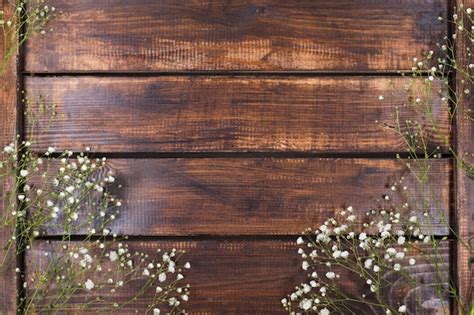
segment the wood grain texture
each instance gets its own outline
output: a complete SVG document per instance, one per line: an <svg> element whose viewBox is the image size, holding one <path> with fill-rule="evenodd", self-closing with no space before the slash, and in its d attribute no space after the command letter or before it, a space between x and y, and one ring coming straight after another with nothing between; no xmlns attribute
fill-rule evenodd
<svg viewBox="0 0 474 315"><path fill-rule="evenodd" d="M382 197L388 193L393 200L379 205L402 204L406 200L399 192L390 192L389 186L403 175L410 195L418 196L415 185L402 162L388 159L302 159L270 158L166 158L162 159L111 159L107 162L116 175L118 184L124 185L117 193L124 204L121 215L112 226L112 231L119 234L136 235L297 235L308 227L318 226L345 206L352 205L362 219L366 211L377 208ZM430 208L434 217L432 228L426 232L443 235L448 233L446 222L441 217L447 215L449 207L449 186L450 160L444 159L431 162L431 187L433 195ZM412 211L422 217L422 210L413 206ZM53 230L50 234L61 233Z"/></svg>
<svg viewBox="0 0 474 315"><path fill-rule="evenodd" d="M3 153L4 146L15 140L16 130L17 73L16 68L16 54L14 54L9 63L5 65L5 69L4 73L0 73L0 149ZM7 315L16 314L16 291L15 258L4 250L4 246L7 242L14 232L10 229L0 228L0 315ZM11 16L14 9L10 1L6 0L0 0L0 10L4 10L6 16ZM11 183L8 178L0 178L0 194L3 195L3 191L11 187ZM4 48L5 46L3 34L0 37L0 62L3 61L5 52ZM1 219L3 209L7 201L2 198L0 201L0 217ZM0 156L0 160L4 159Z"/></svg>
<svg viewBox="0 0 474 315"><path fill-rule="evenodd" d="M177 248L187 252L181 259L191 262L192 268L185 273L185 278L191 286L190 302L185 305L190 314L284 314L280 300L293 291L294 287L305 280L306 272L301 269L301 260L294 242L278 240L204 240L184 241L166 241L128 242L131 251L142 251L151 255L159 248L166 250ZM414 294L419 294L425 302L435 297L426 293L431 290L423 291L428 285L437 279L432 265L417 252L407 252L408 257L416 257L418 265L405 269L421 284L414 291L408 290L412 287L392 277L394 285L389 291L384 292L386 299L393 303L410 303ZM29 270L30 274L39 268L44 268L48 261L44 253L53 251L58 244L37 243L28 256ZM360 278L336 268L334 270L341 273L341 281L348 295L359 295L365 293L369 296L369 287L360 282ZM115 314L132 314L137 308L141 314L150 297L114 311ZM372 310L354 305L355 314L380 314ZM418 310L417 314L427 314L434 311L433 306L422 302L423 308ZM123 301L132 296L134 288L130 287L128 293L115 295L118 301ZM447 244L442 249L440 256L447 264L449 248ZM81 292L74 297L78 300L85 295ZM87 314L86 310L81 310L80 314ZM69 307L74 310L74 304L70 303ZM95 293L86 291L87 296ZM89 313L94 314L93 308Z"/></svg>
<svg viewBox="0 0 474 315"><path fill-rule="evenodd" d="M35 121L37 125L32 136L37 142L36 148L42 150L52 145L59 148L80 151L87 146L98 152L325 152L404 152L405 146L400 135L382 126L395 124L396 107L400 107L400 120L418 120L423 126L430 126L429 122L413 109L402 106L408 99L419 97L422 81L405 78L365 77L328 77L308 78L294 77L167 76L142 78L112 77L30 77L26 79L26 88L29 99L35 100L40 96L56 106L57 115L52 121L47 114ZM432 132L432 128L428 128L429 149L444 145L440 135L449 134L447 104L439 97L440 84L436 83L431 88L431 101L438 132ZM378 99L379 95L385 95L383 102Z"/></svg>
<svg viewBox="0 0 474 315"><path fill-rule="evenodd" d="M458 291L464 311L468 311L468 306L473 302L474 276L471 272L472 249L466 247L463 243L469 243L473 247L473 242L471 238L474 233L474 196L474 186L473 179L469 178L464 168L460 167L459 160L455 173L455 179L454 186L456 187L455 206L455 227L459 240L455 252L456 267L454 271L456 278L458 287ZM467 96L464 95L464 88L461 82L464 78L461 74L456 74L456 94L464 97L456 116L456 135L455 139L456 153L458 157L466 158L466 163L474 163L473 148L474 150L474 126L472 121L465 113L469 110L474 110L474 98L471 93ZM457 60L461 68L465 68L469 64L473 62L466 56L465 51L468 46L472 49L472 44L465 36L459 35L460 40L456 41ZM474 7L474 0L457 0L456 4L458 8L464 6L464 8ZM465 23L468 29L472 25L466 17ZM459 314L463 311L460 307ZM468 115L472 115L471 111Z"/></svg>
<svg viewBox="0 0 474 315"><path fill-rule="evenodd" d="M224 1L216 0L194 1L118 0L105 1L85 0L49 0L49 4L63 12L49 25L53 30L48 36L37 37L29 43L26 58L26 70L33 72L104 71L179 71L202 70L262 70L279 71L284 70L351 71L391 71L411 68L411 59L432 48L446 33L446 24L437 21L437 15L445 16L447 0L402 0L398 1L356 0L324 1L303 0L296 2L281 0L242 0Z"/></svg>

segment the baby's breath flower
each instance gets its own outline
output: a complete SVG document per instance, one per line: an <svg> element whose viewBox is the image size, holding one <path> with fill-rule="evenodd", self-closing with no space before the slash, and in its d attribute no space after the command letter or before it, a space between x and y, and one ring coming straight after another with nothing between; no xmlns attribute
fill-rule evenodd
<svg viewBox="0 0 474 315"><path fill-rule="evenodd" d="M90 279L86 279L88 280L84 283L84 287L88 290L92 290L95 286L94 282Z"/></svg>
<svg viewBox="0 0 474 315"><path fill-rule="evenodd" d="M334 272L327 272L326 275L327 278L330 279L334 279L336 275Z"/></svg>
<svg viewBox="0 0 474 315"><path fill-rule="evenodd" d="M330 311L326 308L324 308L319 311L319 315L329 315L330 313Z"/></svg>

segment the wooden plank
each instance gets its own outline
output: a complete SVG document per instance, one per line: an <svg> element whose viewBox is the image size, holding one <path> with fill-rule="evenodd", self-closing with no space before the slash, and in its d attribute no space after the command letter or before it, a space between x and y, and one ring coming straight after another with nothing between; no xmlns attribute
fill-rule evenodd
<svg viewBox="0 0 474 315"><path fill-rule="evenodd" d="M16 53L5 66L4 74L0 73L0 150L3 150L4 146L15 141L16 129L17 75L16 66ZM16 276L14 271L16 266L15 257L4 250L4 246L8 241L14 231L10 229L0 227L0 314L5 315L16 314ZM5 11L5 16L12 16L12 12L14 8L8 0L2 0L0 3L0 9ZM0 194L11 186L11 182L6 178L0 178ZM4 58L5 50L3 33L0 37L0 63ZM2 198L0 201L0 217L3 217L2 213L7 201ZM1 265L4 260L5 264Z"/></svg>
<svg viewBox="0 0 474 315"><path fill-rule="evenodd" d="M455 185L456 189L455 204L455 227L459 240L455 252L456 267L454 270L455 279L457 279L458 291L463 307L466 308L473 302L474 276L471 272L472 249L466 247L463 243L469 243L473 247L473 243L471 238L474 234L474 204L473 200L474 190L474 186L473 179L469 178L465 170L458 164L455 171ZM463 91L467 88L472 90L472 79L470 83L462 84L463 75L456 74L456 92L458 96L462 96L463 100L458 109L456 117L456 135L455 139L456 153L458 157L466 158L468 163L474 163L473 155L474 141L474 126L472 120L465 114L470 110L469 114L472 118L472 110L474 110L474 98L471 92L467 97ZM466 47L472 49L472 42L462 34L458 36L456 51L458 67L466 69L469 63L472 63L471 57L466 56ZM474 0L457 0L456 4L458 8L474 8ZM468 30L472 24L466 16L464 23L465 23Z"/></svg>
<svg viewBox="0 0 474 315"><path fill-rule="evenodd" d="M201 1L175 0L120 0L106 1L84 0L51 0L47 3L63 12L49 26L54 30L46 37L36 37L29 43L26 58L26 70L32 72L107 71L179 71L202 70L263 70L278 71L282 70L351 71L391 71L411 68L411 58L431 49L446 33L446 24L437 22L437 16L446 14L446 0L403 0L397 1L357 0L323 1L303 0L296 3L284 0L250 0L230 1L208 0Z"/></svg>
<svg viewBox="0 0 474 315"><path fill-rule="evenodd" d="M366 211L378 207L378 201L386 194L390 195L394 204L401 205L404 200L399 192L390 192L390 185L405 175L409 193L415 196L417 187L411 179L402 161L387 159L326 159L245 158L166 158L162 159L111 159L107 162L116 175L118 183L124 186L117 192L124 205L120 217L115 222L111 230L119 234L137 235L297 235L309 226L318 226L344 206L352 205L362 219ZM446 222L441 215L447 215L449 207L449 188L450 160L438 159L431 162L431 174L432 204L433 224L426 232L443 235L448 233ZM414 210L421 216L422 211L414 206ZM62 231L49 230L49 234L56 234Z"/></svg>
<svg viewBox="0 0 474 315"><path fill-rule="evenodd" d="M169 250L173 248L185 250L184 261L191 261L192 268L185 273L185 278L191 286L190 300L185 306L190 314L284 314L280 300L293 291L295 286L305 280L306 272L301 269L301 259L296 252L297 248L294 242L275 240L202 240L184 241L129 241L130 252L142 251L153 256L157 248ZM27 255L28 269L30 275L38 268L44 269L48 260L44 254L46 252L51 253L59 245L54 242L52 244L40 243ZM432 266L416 252L408 252L407 256L417 258L418 266L406 269L421 283L429 283L436 279ZM415 293L404 283L393 278L394 284L390 291L385 293L387 300L403 303L409 303ZM360 295L369 291L368 286L360 282L359 276L354 276L335 267L335 272L341 272L341 279L348 294ZM132 314L138 309L140 314L154 292L150 292L146 299L135 302L113 311L117 314ZM127 300L133 293L133 287L130 287L128 292L115 295L117 302ZM354 305L354 311L359 314L375 314L373 310ZM441 256L448 263L448 246L443 246ZM76 301L84 297L84 292L76 294ZM433 296L423 296L427 301ZM75 309L72 302L68 307ZM81 310L81 314L86 314L85 310ZM94 307L89 312L94 314ZM95 293L87 292L88 296Z"/></svg>
<svg viewBox="0 0 474 315"><path fill-rule="evenodd" d="M37 149L45 150L49 146L79 151L88 146L99 152L274 152L304 151L310 152L403 152L406 146L399 135L392 131L384 130L382 124L394 126L396 107L400 107L400 120L419 120L423 125L427 124L415 110L400 106L409 98L417 97L423 80L413 80L405 78L367 77L321 77L313 78L268 76L262 77L200 76L140 77L30 77L26 79L26 88L29 98L34 100L41 96L49 103L54 104L58 114L52 121L48 115L35 119L37 126L32 136L37 142ZM439 96L440 83L434 83L431 91L432 112L436 114L437 134L428 127L429 149L443 146L441 135L449 135L448 113L445 109L447 105ZM378 100L379 95L385 95L385 101ZM410 86L409 91L405 91L405 86Z"/></svg>

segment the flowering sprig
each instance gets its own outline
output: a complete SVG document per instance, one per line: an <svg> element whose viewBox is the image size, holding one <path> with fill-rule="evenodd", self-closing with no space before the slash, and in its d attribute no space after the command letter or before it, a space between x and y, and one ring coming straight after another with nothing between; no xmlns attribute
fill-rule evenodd
<svg viewBox="0 0 474 315"><path fill-rule="evenodd" d="M306 230L303 236L297 239L298 251L303 260L302 267L309 280L296 287L294 292L282 300L283 306L290 314L305 313L326 315L331 313L346 314L375 313L398 314L425 312L429 309L439 313L450 314L449 300L453 301L461 314L473 313L473 306L469 307L469 302L462 299L450 274L445 247L447 237L438 238L434 236L436 224L447 227L453 241L473 251L468 242L457 234L443 208L443 199L432 186L433 181L432 158L441 158L446 151L454 158L458 167L464 169L470 177L474 179L474 165L471 152L459 157L452 141L454 119L461 117L473 122L474 116L466 97L471 97L474 80L474 62L472 58L472 46L474 42L473 9L461 7L454 9L454 14L447 20L455 31L450 37L445 37L437 47L420 58L414 58L411 71L400 75L412 78L403 88L404 97L395 111L393 122L384 124L384 128L397 133L407 153L407 158L397 157L406 167L414 181L414 195L402 184L394 182L390 189L404 196L401 206L384 207L367 211L363 219L350 207L340 212L337 217L330 218L319 228ZM419 270L430 274L428 280L417 274ZM398 283L404 283L396 290L402 290L404 294L393 294ZM388 95L378 95L379 102L385 102ZM452 84L455 73L457 78L455 91ZM455 45L460 39L468 45ZM439 98L441 102L438 107L432 106ZM439 142L441 146L432 146L433 141ZM448 121L443 120L439 117L448 117ZM439 17L443 23L447 18ZM455 52L455 47L463 47Z"/></svg>
<svg viewBox="0 0 474 315"><path fill-rule="evenodd" d="M20 237L28 248L37 237L44 235L47 231L61 234L65 240L70 239L71 235L80 233L85 234L89 238L99 233L107 236L110 232L108 227L120 213L121 201L117 199L107 191L107 187L115 181L112 171L107 170L105 158L92 160L83 153L74 158L71 151L65 151L55 156L56 149L50 147L44 154L36 155L30 150L32 143L24 140L21 145L9 144L3 150L4 159L0 163L0 178L7 177L13 178L11 189L3 194L0 198L5 206L3 210L1 223L3 227L16 227L18 233L11 236L7 248L11 248ZM21 251L23 247L16 247Z"/></svg>
<svg viewBox="0 0 474 315"><path fill-rule="evenodd" d="M54 16L56 11L55 7L49 7L44 0L18 0L10 4L6 3L11 7L4 7L0 12L0 26L3 36L3 59L0 65L0 76L4 73L6 66L18 50L20 46L24 44L29 38L35 34L39 34L43 35L47 33L47 24Z"/></svg>
<svg viewBox="0 0 474 315"><path fill-rule="evenodd" d="M147 314L159 314L162 309L172 313L184 313L182 307L189 297L189 285L182 284L185 270L191 268L189 263L180 265L178 261L183 252L175 250L163 253L159 249L154 258L143 252L132 252L110 226L120 216L122 203L112 192L121 188L107 163L106 158L89 158L89 147L84 153L74 154L70 151L59 152L50 146L45 153L37 154L32 150L33 142L23 141L18 145L12 143L4 147L0 161L0 180L11 183L0 198L4 206L0 226L11 231L11 236L3 246L7 249L6 257L13 258L24 253L28 258L44 246L43 236L54 234L59 235L56 241L46 243L51 244L42 261L33 261L28 264L28 271L17 268L17 272L23 283L23 292L20 296L20 310L25 313L59 313L72 309L109 311L127 306ZM2 267L10 266L11 261L3 260ZM73 240L73 235L81 235L81 240ZM144 299L148 302L138 305L136 301Z"/></svg>
<svg viewBox="0 0 474 315"><path fill-rule="evenodd" d="M452 141L454 122L457 116L465 116L470 122L474 122L474 112L466 98L471 96L474 91L474 61L472 56L474 39L473 9L461 7L454 9L454 13L451 18L438 17L441 22L447 22L452 25L455 31L450 37L446 36L437 44L436 49L431 50L422 56L413 58L413 64L410 72L399 72L402 76L412 78L405 86L406 98L400 100L402 105L396 108L393 122L384 125L385 128L398 134L403 142L410 159L414 160L418 166L428 164L428 159L442 156L441 147L430 147L430 140L434 139L440 141L457 162L458 167L463 168L471 178L474 178L474 165L471 152L459 157ZM432 106L435 102L434 95L438 95L441 102L441 112ZM452 82L454 72L458 78L456 84L459 92L453 89ZM460 40L468 44L460 50L457 44ZM440 116L447 116L449 121L439 121ZM385 101L386 96L381 95L377 96L381 102ZM411 116L403 117L401 108ZM414 119L417 115L421 119Z"/></svg>
<svg viewBox="0 0 474 315"><path fill-rule="evenodd" d="M442 254L442 240L423 234L421 225L417 216L408 217L396 209L383 209L366 211L364 218L359 217L351 206L346 208L335 218L330 218L317 229L307 229L302 237L297 240L299 247L298 252L303 259L302 268L308 275L308 281L297 287L295 291L282 301L284 307L290 313L299 313L304 312L325 315L332 313L343 314L355 314L362 309L375 313L400 314L428 308L425 302L414 296L410 301L392 301L388 293L393 289L394 279L405 282L407 296L410 290L419 290L423 285L412 273L419 257L437 268L434 272L438 280L423 287L434 295L444 311L449 310L446 293L452 289L447 278L449 270ZM354 280L361 286L355 293L346 280ZM415 259L410 253L418 253ZM429 244L429 252L425 249Z"/></svg>
<svg viewBox="0 0 474 315"><path fill-rule="evenodd" d="M189 298L189 285L183 284L184 278L183 272L191 267L189 263L182 265L177 264L182 253L175 249L163 253L159 248L153 257L143 252L130 250L129 245L114 239L110 241L102 240L79 244L52 243L41 248L44 258L39 261L32 261L32 273L23 285L28 289L27 299L23 301L25 312L42 313L59 313L68 310L91 310L98 313L111 312L115 309L134 308L136 313L158 315L162 310L173 314L184 313L181 307L183 302L187 302ZM51 292L60 292L60 294L51 294ZM123 301L120 297L127 296Z"/></svg>

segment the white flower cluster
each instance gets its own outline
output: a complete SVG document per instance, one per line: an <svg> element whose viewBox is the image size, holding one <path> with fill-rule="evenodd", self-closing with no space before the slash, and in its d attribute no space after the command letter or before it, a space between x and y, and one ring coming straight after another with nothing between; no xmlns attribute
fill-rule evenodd
<svg viewBox="0 0 474 315"><path fill-rule="evenodd" d="M169 252L163 252L159 249L152 256L144 252L132 251L127 243L99 240L94 242L84 243L80 247L64 244L58 249L58 244L51 243L51 250L47 252L45 264L46 268L34 269L24 287L35 290L32 300L28 301L31 310L41 311L45 307L46 295L50 296L51 292L47 288L53 287L60 292L77 292L84 290L88 292L87 307L94 309L95 305L105 306L110 310L126 305L131 301L116 298L126 296L131 288L140 288L132 295L133 299L153 297L146 307L147 311L152 309L154 314L159 314L161 309L175 313L181 312L181 303L189 301L189 284L181 284L184 280L184 271L192 267L188 261L181 266L178 262L183 252L173 249ZM61 307L55 310L60 311Z"/></svg>
<svg viewBox="0 0 474 315"><path fill-rule="evenodd" d="M69 151L59 152L51 146L42 154L37 154L31 148L33 144L26 140L16 147L15 143L5 146L2 153L4 157L0 164L0 177L11 177L15 179L13 187L4 193L3 200L7 201L8 206L3 214L2 225L14 231L14 226L20 232L12 235L9 244L1 244L8 248L16 242L17 237L21 236L27 250L35 251L41 242L33 241L53 232L63 236L61 241L47 242L52 247L45 251L44 260L37 269L31 266L23 286L28 292L21 302L29 312L61 312L67 305L67 301L82 290L87 291L87 300L84 305L92 309L97 305L117 308L130 303L126 298L147 298L149 302L145 311L149 313L159 314L161 310L173 313L181 312L182 304L189 300L189 285L183 284L185 270L191 267L189 262L182 265L177 263L182 252L174 249L169 252L158 251L152 257L144 252L130 250L128 243L119 241L117 234L113 232L110 225L120 214L122 203L110 192L120 188L105 158L93 159L83 152L76 155ZM59 294L61 303L49 304L55 293ZM71 242L72 235L85 235L83 240ZM23 272L18 268L17 272L23 277Z"/></svg>
<svg viewBox="0 0 474 315"><path fill-rule="evenodd" d="M45 24L49 21L56 10L54 6L50 7L44 4L44 0L19 0L15 5L13 15L9 16L7 14L4 10L0 10L0 28L4 29L4 34L11 30L19 26L22 15L26 16L30 25L31 30L37 32L41 34L46 34Z"/></svg>
<svg viewBox="0 0 474 315"><path fill-rule="evenodd" d="M112 232L108 227L120 214L121 201L107 191L115 181L113 174L107 167L105 158L92 160L82 152L74 158L72 152L68 151L57 153L55 148L49 147L44 154L37 155L31 152L31 142L23 142L19 149L12 144L6 146L3 151L6 158L1 162L0 167L14 174L18 174L16 185L10 193L17 198L4 198L11 201L8 206L9 212L4 214L3 225L8 225L14 222L22 224L25 235L22 236L30 241L48 231L54 231L69 235L76 233L90 235L102 234L107 235ZM17 150L21 150L22 154L18 158ZM21 203L19 208L16 203L15 199ZM28 212L28 219L24 218Z"/></svg>
<svg viewBox="0 0 474 315"><path fill-rule="evenodd" d="M432 245L437 242L434 238L423 234L417 216L403 216L398 210L371 210L362 215L358 215L352 207L348 207L338 214L337 218L331 218L325 221L319 228L306 230L303 236L298 238L296 242L299 247L298 252L302 258L302 269L308 274L308 281L296 287L295 291L282 300L283 307L291 313L305 312L317 314L344 313L351 313L351 304L372 307L376 306L388 314L407 313L407 306L401 301L395 306L380 299L393 284L387 281L387 275L396 275L414 286L418 285L416 279L412 279L407 268L416 264L416 258L410 256L410 249L417 248L423 243ZM355 279L360 279L360 295L355 295L347 291L348 282L350 274Z"/></svg>

